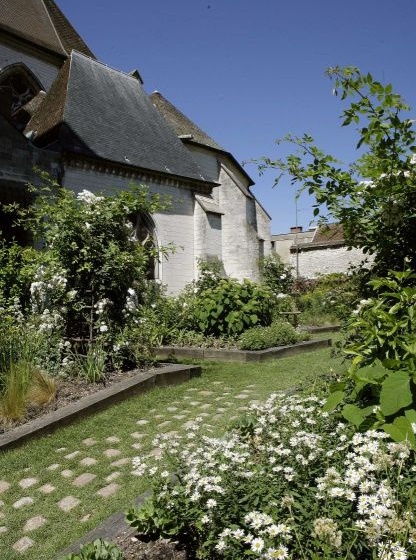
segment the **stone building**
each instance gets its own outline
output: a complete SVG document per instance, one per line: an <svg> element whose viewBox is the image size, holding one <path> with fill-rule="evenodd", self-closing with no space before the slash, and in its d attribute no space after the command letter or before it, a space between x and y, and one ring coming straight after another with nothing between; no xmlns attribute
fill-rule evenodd
<svg viewBox="0 0 416 560"><path fill-rule="evenodd" d="M152 192L170 195L172 203L170 210L137 218L148 229L159 246L173 243L178 250L158 264L155 276L168 286L169 292L176 293L197 276L197 260L221 259L227 274L237 278L259 279L259 259L270 250L270 218L250 190L254 183L232 155L218 145L159 93L147 94L137 69L129 74L114 69L99 61L52 0L0 0L0 202L28 198L25 184L38 181L32 166L47 170L62 185L77 191L85 190L111 192L126 188L132 183L146 185ZM0 228L6 236L10 233L6 215L0 213Z"/></svg>
<svg viewBox="0 0 416 560"><path fill-rule="evenodd" d="M283 234L272 235L272 242L273 250L285 264L290 265L296 277L312 279L324 274L337 273L346 273L351 266L356 266L362 263L366 257L361 250L355 248L348 250L345 243L341 224L331 223L304 231L300 226L292 228L290 232Z"/></svg>

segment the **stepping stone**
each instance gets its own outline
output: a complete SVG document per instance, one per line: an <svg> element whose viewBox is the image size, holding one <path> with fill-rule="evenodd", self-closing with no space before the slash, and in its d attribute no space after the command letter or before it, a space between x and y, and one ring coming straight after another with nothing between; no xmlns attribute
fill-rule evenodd
<svg viewBox="0 0 416 560"><path fill-rule="evenodd" d="M189 388L188 390L187 388L187 392L191 392L198 391L198 389L196 388Z"/></svg>
<svg viewBox="0 0 416 560"><path fill-rule="evenodd" d="M19 486L23 489L29 488L30 487L38 483L38 479L34 478L27 478L19 481Z"/></svg>
<svg viewBox="0 0 416 560"><path fill-rule="evenodd" d="M146 425L150 422L149 421L144 419L141 419L137 421L136 424L139 425Z"/></svg>
<svg viewBox="0 0 416 560"><path fill-rule="evenodd" d="M199 414L201 415L199 416L204 417L209 417L210 415L209 413L203 412Z"/></svg>
<svg viewBox="0 0 416 560"><path fill-rule="evenodd" d="M174 406L170 406L169 408L168 406L166 410L169 412L174 412L178 411L178 408Z"/></svg>
<svg viewBox="0 0 416 560"><path fill-rule="evenodd" d="M110 437L106 438L106 441L110 443L119 443L120 441L120 439L116 436L108 436Z"/></svg>
<svg viewBox="0 0 416 560"><path fill-rule="evenodd" d="M191 401L189 404L192 406L197 406L201 404L203 404L199 401Z"/></svg>
<svg viewBox="0 0 416 560"><path fill-rule="evenodd" d="M76 456L80 454L80 451L75 451L65 456L66 459L72 459L76 457Z"/></svg>
<svg viewBox="0 0 416 560"><path fill-rule="evenodd" d="M67 448L65 447L60 447L62 448L59 448L55 451L59 452L62 452L67 450Z"/></svg>
<svg viewBox="0 0 416 560"><path fill-rule="evenodd" d="M183 396L182 398L186 400L192 399L191 398L191 396Z"/></svg>
<svg viewBox="0 0 416 560"><path fill-rule="evenodd" d="M4 504L4 501L0 500L0 506L1 508Z"/></svg>
<svg viewBox="0 0 416 560"><path fill-rule="evenodd" d="M130 434L131 436L132 437L136 439L141 439L146 436L145 435L145 434L137 432L135 432Z"/></svg>
<svg viewBox="0 0 416 560"><path fill-rule="evenodd" d="M197 394L205 396L209 396L214 394L214 392L206 390L202 390L204 391L201 391Z"/></svg>
<svg viewBox="0 0 416 560"><path fill-rule="evenodd" d="M74 472L68 469L64 469L66 470L61 471L61 475L65 478L69 478L73 476Z"/></svg>
<svg viewBox="0 0 416 560"><path fill-rule="evenodd" d="M110 466L116 467L123 466L127 464L131 463L131 459L127 458L124 458L120 459L111 463Z"/></svg>
<svg viewBox="0 0 416 560"><path fill-rule="evenodd" d="M29 497L22 497L14 503L13 502L13 507L16 509L20 509L23 507L33 504L34 500L33 498Z"/></svg>
<svg viewBox="0 0 416 560"><path fill-rule="evenodd" d="M138 443L134 443L130 446L133 448L137 450L141 449L142 448L142 444Z"/></svg>
<svg viewBox="0 0 416 560"><path fill-rule="evenodd" d="M83 440L82 443L87 446L92 446L96 444L98 442L95 439L91 438L87 438Z"/></svg>
<svg viewBox="0 0 416 560"><path fill-rule="evenodd" d="M250 408L246 406L241 406L237 408L237 410L242 411L246 411Z"/></svg>
<svg viewBox="0 0 416 560"><path fill-rule="evenodd" d="M55 489L56 488L52 485L50 484L46 484L42 486L38 489L38 490L45 494L49 494L53 492Z"/></svg>
<svg viewBox="0 0 416 560"><path fill-rule="evenodd" d="M168 421L165 421L158 425L158 428L162 428L167 427L170 423L171 425L171 421L170 420L166 420Z"/></svg>
<svg viewBox="0 0 416 560"><path fill-rule="evenodd" d="M228 409L224 408L219 407L218 409L217 407L217 413L223 413L227 411L227 410Z"/></svg>
<svg viewBox="0 0 416 560"><path fill-rule="evenodd" d="M96 475L89 473L83 473L77 477L73 480L72 484L77 487L82 487L88 484L97 477L96 476Z"/></svg>
<svg viewBox="0 0 416 560"><path fill-rule="evenodd" d="M250 385L248 385L247 388L254 388L257 386L254 384Z"/></svg>
<svg viewBox="0 0 416 560"><path fill-rule="evenodd" d="M203 404L199 407L204 410L205 409L207 409L211 407L213 405L209 403L204 403L206 404Z"/></svg>
<svg viewBox="0 0 416 560"><path fill-rule="evenodd" d="M5 514L4 513L0 511L0 519L1 519L5 518Z"/></svg>
<svg viewBox="0 0 416 560"><path fill-rule="evenodd" d="M26 536L20 539L15 543L14 543L12 547L16 552L23 553L27 550L34 545L34 541L28 537Z"/></svg>
<svg viewBox="0 0 416 560"><path fill-rule="evenodd" d="M163 419L164 417L164 415L163 414L162 414L155 415L155 418L158 419Z"/></svg>
<svg viewBox="0 0 416 560"><path fill-rule="evenodd" d="M222 396L220 396L214 399L216 401L220 401L224 399L226 397Z"/></svg>
<svg viewBox="0 0 416 560"><path fill-rule="evenodd" d="M0 534L7 532L8 528L5 526L0 526Z"/></svg>
<svg viewBox="0 0 416 560"><path fill-rule="evenodd" d="M29 532L37 529L44 525L47 521L43 516L39 515L28 520L25 524L23 528L23 532Z"/></svg>
<svg viewBox="0 0 416 560"><path fill-rule="evenodd" d="M84 522L88 521L91 516L91 514L88 514L86 515L80 519L81 524L82 523L86 523Z"/></svg>
<svg viewBox="0 0 416 560"><path fill-rule="evenodd" d="M0 480L0 494L5 491L9 489L11 485L7 482L3 480Z"/></svg>
<svg viewBox="0 0 416 560"><path fill-rule="evenodd" d="M86 457L80 461L80 464L83 466L91 466L96 464L97 462L97 460L93 458L89 457Z"/></svg>
<svg viewBox="0 0 416 560"><path fill-rule="evenodd" d="M117 456L121 454L121 450L111 448L106 450L102 453L108 458L112 458Z"/></svg>
<svg viewBox="0 0 416 560"><path fill-rule="evenodd" d="M53 471L59 468L60 466L60 464L55 463L53 464L48 467L47 468L48 471Z"/></svg>
<svg viewBox="0 0 416 560"><path fill-rule="evenodd" d="M67 512L71 510L80 504L80 500L72 496L68 496L59 501L58 504L59 508L65 512Z"/></svg>
<svg viewBox="0 0 416 560"><path fill-rule="evenodd" d="M243 400L241 399L246 399L250 398L250 395L249 394L241 393L238 395L234 396L235 399L238 399Z"/></svg>
<svg viewBox="0 0 416 560"><path fill-rule="evenodd" d="M96 494L104 498L110 497L111 496L115 494L120 487L121 486L115 483L112 483L102 488L96 492Z"/></svg>
<svg viewBox="0 0 416 560"><path fill-rule="evenodd" d="M221 381L216 381L211 383L214 385L220 385L224 383Z"/></svg>
<svg viewBox="0 0 416 560"><path fill-rule="evenodd" d="M121 472L119 471L115 471L106 477L105 480L107 482L111 482L116 479L121 475Z"/></svg>
<svg viewBox="0 0 416 560"><path fill-rule="evenodd" d="M173 419L174 418L178 420L181 420L187 417L185 416L187 415L181 414L177 414L179 415L173 415Z"/></svg>
<svg viewBox="0 0 416 560"><path fill-rule="evenodd" d="M154 448L153 451L152 449L148 455L158 459L159 458L161 458L163 454L163 450L159 448Z"/></svg>

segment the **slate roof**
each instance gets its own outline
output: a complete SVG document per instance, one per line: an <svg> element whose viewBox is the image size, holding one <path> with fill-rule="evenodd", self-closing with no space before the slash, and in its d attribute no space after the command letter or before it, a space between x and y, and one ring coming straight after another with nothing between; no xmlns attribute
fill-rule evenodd
<svg viewBox="0 0 416 560"><path fill-rule="evenodd" d="M182 139L185 143L197 144L221 153L233 161L234 164L246 178L250 186L254 185L254 182L230 152L228 152L220 146L194 123L165 98L160 92L156 91L150 94L151 101L160 113L174 130L178 137ZM237 184L244 194L250 198L254 198L250 191L239 183Z"/></svg>
<svg viewBox="0 0 416 560"><path fill-rule="evenodd" d="M189 178L213 186L213 181L208 177L204 177L201 170L187 150L150 101L141 84L136 78L116 70L74 51L64 64L57 79L50 90L40 108L26 127L26 132L32 130L36 132L34 143L39 146L46 146L57 140L65 151L87 155L146 170L151 170L171 176Z"/></svg>
<svg viewBox="0 0 416 560"><path fill-rule="evenodd" d="M58 7L53 0L0 0L0 29L31 43L44 48L56 54L67 57L74 48L92 58L94 55Z"/></svg>
<svg viewBox="0 0 416 560"><path fill-rule="evenodd" d="M197 143L220 151L225 151L220 146L194 123L189 119L162 95L156 91L149 95L151 100L151 101L160 113L169 123L179 137L189 137L189 139Z"/></svg>

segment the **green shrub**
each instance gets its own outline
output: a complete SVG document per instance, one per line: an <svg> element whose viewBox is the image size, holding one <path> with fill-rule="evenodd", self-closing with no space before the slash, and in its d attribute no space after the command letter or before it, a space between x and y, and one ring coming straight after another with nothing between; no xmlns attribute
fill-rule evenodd
<svg viewBox="0 0 416 560"><path fill-rule="evenodd" d="M353 275L349 276L339 273L324 275L316 280L305 284L304 287L299 289L296 299L298 309L302 312L301 319L303 324L317 325L339 323L340 320L344 320L350 315L351 310L358 298L358 277Z"/></svg>
<svg viewBox="0 0 416 560"><path fill-rule="evenodd" d="M395 441L408 440L416 450L416 442L413 427L416 423L416 384L415 380L416 368L416 289L414 285L416 274L410 271L403 272L390 272L388 278L376 279L369 282L373 292L371 298L361 301L347 325L343 351L352 361L347 380L334 386L327 404L328 410L339 406L343 416L361 430L370 428L383 428Z"/></svg>
<svg viewBox="0 0 416 560"><path fill-rule="evenodd" d="M273 322L270 326L264 327L255 327L247 330L239 336L238 347L243 350L257 350L293 344L309 338L309 334L296 331L293 326L286 322L280 321L282 322Z"/></svg>
<svg viewBox="0 0 416 560"><path fill-rule="evenodd" d="M290 293L294 280L292 273L292 268L284 264L277 254L273 254L261 260L260 265L263 283L276 295L279 294L286 294Z"/></svg>
<svg viewBox="0 0 416 560"><path fill-rule="evenodd" d="M101 539L98 539L93 542L82 546L80 552L76 554L71 554L63 560L124 560L124 557L120 549L115 545Z"/></svg>
<svg viewBox="0 0 416 560"><path fill-rule="evenodd" d="M221 279L216 287L207 289L197 296L194 309L195 317L199 330L205 334L217 336L226 335L234 336L255 325L267 325L271 323L274 298L270 290L262 286L246 280L241 283L233 279Z"/></svg>

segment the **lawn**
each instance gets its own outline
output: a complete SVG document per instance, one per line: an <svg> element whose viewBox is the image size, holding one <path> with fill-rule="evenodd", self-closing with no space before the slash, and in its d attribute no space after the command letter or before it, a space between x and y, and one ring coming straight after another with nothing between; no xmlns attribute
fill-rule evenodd
<svg viewBox="0 0 416 560"><path fill-rule="evenodd" d="M331 369L338 371L346 369L339 360L330 357L331 350L326 348L309 353L260 364L203 363L203 375L182 385L153 390L146 394L137 396L48 436L30 442L20 448L3 453L0 458L0 479L11 485L0 496L4 503L0 508L0 524L8 529L2 534L0 553L1 560L15 560L19 558L34 560L55 558L60 551L116 511L125 510L137 495L145 490L145 480L132 475L130 459L136 455L144 456L153 451L152 438L161 432L186 430L186 423L198 416L205 416L207 428L217 435L244 413L245 406L252 400L264 400L273 391L304 387L312 387ZM14 551L12 545L25 536L34 542L23 555ZM23 532L27 520L40 517L43 524L34 530ZM57 504L69 496L74 499L74 507L65 513ZM12 506L22 497L31 497L33 502L19 509ZM81 476L86 473L90 475L85 485ZM103 488L107 488L111 495L106 497Z"/></svg>

